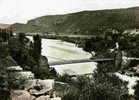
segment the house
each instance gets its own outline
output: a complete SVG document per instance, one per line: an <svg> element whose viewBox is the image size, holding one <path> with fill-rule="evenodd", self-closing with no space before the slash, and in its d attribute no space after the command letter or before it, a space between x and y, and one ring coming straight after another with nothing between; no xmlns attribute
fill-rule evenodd
<svg viewBox="0 0 139 100"><path fill-rule="evenodd" d="M7 70L12 71L24 71L22 70L24 69L19 66L11 66L7 68Z"/></svg>
<svg viewBox="0 0 139 100"><path fill-rule="evenodd" d="M17 73L18 77L21 77L29 79L34 79L34 73L33 73L30 71L23 71L23 68L19 66L9 66L11 67L7 67L8 72L11 73L9 72L13 73Z"/></svg>
<svg viewBox="0 0 139 100"><path fill-rule="evenodd" d="M135 29L128 29L124 31L124 33L128 33L135 34L139 34L139 29L133 28Z"/></svg>

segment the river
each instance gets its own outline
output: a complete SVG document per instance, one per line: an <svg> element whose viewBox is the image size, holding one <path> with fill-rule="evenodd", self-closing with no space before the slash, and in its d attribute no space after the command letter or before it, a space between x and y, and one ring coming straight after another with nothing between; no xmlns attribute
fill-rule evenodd
<svg viewBox="0 0 139 100"><path fill-rule="evenodd" d="M91 54L82 50L82 48L79 48L75 46L75 44L67 42L60 40L46 39L42 39L42 55L46 56L48 59L48 63L54 62L57 61L64 61L84 59L89 59L91 56ZM62 75L62 74L67 73L71 75L75 75L84 74L92 73L97 66L97 63L93 62L88 62L86 63L69 64L63 65L50 66L53 67L57 70L58 73ZM29 39L32 40L32 37L28 36Z"/></svg>

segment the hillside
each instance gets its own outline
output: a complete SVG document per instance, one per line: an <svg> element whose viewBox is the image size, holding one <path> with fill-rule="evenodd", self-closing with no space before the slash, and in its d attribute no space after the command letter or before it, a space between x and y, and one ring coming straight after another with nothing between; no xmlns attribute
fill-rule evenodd
<svg viewBox="0 0 139 100"><path fill-rule="evenodd" d="M135 8L119 9L107 10L89 11L85 11L74 13L62 15L52 15L44 16L30 20L29 20L27 24L14 24L12 25L16 28L16 32L37 32L48 33L52 33L77 34L93 34L97 32L100 27L114 27L121 26L128 29L131 28L138 27L139 23L139 7L133 7Z"/></svg>

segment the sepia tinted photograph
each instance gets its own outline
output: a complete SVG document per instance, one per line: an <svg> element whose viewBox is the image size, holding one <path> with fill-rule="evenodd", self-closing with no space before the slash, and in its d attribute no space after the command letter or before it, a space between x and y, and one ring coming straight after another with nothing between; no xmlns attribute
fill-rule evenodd
<svg viewBox="0 0 139 100"><path fill-rule="evenodd" d="M139 0L0 0L0 100L139 100Z"/></svg>

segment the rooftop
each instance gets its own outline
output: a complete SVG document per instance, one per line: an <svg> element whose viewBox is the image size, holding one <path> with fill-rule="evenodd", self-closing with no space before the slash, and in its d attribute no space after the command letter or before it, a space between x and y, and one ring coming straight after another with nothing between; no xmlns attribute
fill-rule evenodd
<svg viewBox="0 0 139 100"><path fill-rule="evenodd" d="M3 29L9 28L11 25L9 24L0 24L0 28Z"/></svg>

